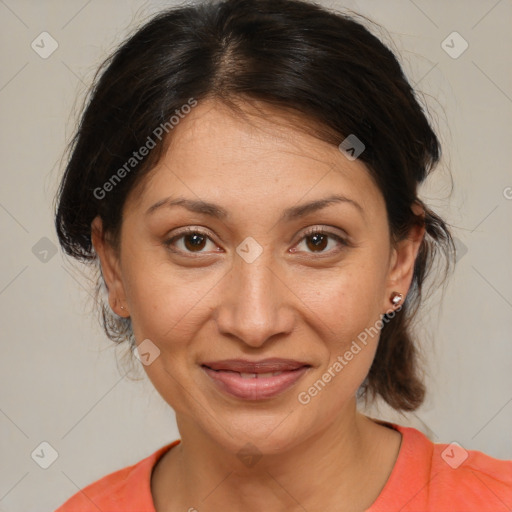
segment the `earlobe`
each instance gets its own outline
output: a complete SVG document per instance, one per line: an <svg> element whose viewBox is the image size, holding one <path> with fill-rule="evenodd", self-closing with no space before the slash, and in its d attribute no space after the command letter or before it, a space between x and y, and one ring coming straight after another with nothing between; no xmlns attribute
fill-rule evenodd
<svg viewBox="0 0 512 512"><path fill-rule="evenodd" d="M119 316L128 316L128 311L126 306L122 307L125 302L124 286L122 281L118 256L114 248L107 238L103 229L102 220L98 214L91 223L91 240L100 263L101 272L107 288L109 304L112 310Z"/></svg>

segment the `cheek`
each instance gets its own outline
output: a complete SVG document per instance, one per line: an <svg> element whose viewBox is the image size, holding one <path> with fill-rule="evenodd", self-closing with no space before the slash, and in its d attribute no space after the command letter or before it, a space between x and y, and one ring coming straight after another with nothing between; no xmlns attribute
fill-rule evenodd
<svg viewBox="0 0 512 512"><path fill-rule="evenodd" d="M172 269L170 264L159 262L151 263L149 259L144 260L134 260L127 270L125 286L130 304L133 330L137 340L146 338L153 339L160 345L165 345L167 340L172 339L173 344L185 343L203 320L204 310L201 306L203 301L209 292L214 292L215 281L206 273L193 273L181 274Z"/></svg>
<svg viewBox="0 0 512 512"><path fill-rule="evenodd" d="M144 371L161 397L177 412L187 416L193 408L190 403L188 394L183 392L183 386L187 387L193 377L190 372L194 354L190 346L204 322L208 313L204 306L204 301L209 291L215 293L214 283L204 274L204 279L190 279L170 270L170 265L159 263L152 265L147 261L134 262L127 274L127 291L130 297L130 302L133 332L138 343L149 338L158 348L159 354L152 363L143 366Z"/></svg>
<svg viewBox="0 0 512 512"><path fill-rule="evenodd" d="M313 327L317 341L317 353L323 353L322 364L301 388L297 398L300 404L312 404L315 416L327 419L335 416L345 403L353 397L367 375L374 358L380 335L380 303L376 298L381 293L378 273L367 271L340 273L337 279L332 279L310 296L309 308L316 320ZM331 405L325 408L326 403Z"/></svg>
<svg viewBox="0 0 512 512"><path fill-rule="evenodd" d="M322 278L319 273L315 277L315 286L307 286L307 306L312 313L311 318L316 318L313 326L318 344L318 351L324 353L322 366L309 384L314 387L303 390L310 396L321 392L323 398L339 406L356 392L366 376L373 361L380 336L381 323L380 318L386 273L382 258L377 257L378 252L376 246L374 250L362 250L352 258L346 260L344 266L335 272L328 271Z"/></svg>
<svg viewBox="0 0 512 512"><path fill-rule="evenodd" d="M325 327L325 333L330 337L338 335L339 341L347 341L347 337L356 336L362 330L372 324L380 317L381 299L384 288L383 270L380 265L364 264L360 261L349 264L338 270L330 270L324 274L316 273L311 276L311 283L307 280L302 282L304 301Z"/></svg>

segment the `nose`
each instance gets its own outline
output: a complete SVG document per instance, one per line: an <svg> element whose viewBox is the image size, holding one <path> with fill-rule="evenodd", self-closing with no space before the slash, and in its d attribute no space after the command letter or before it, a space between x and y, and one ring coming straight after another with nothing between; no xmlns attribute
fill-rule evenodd
<svg viewBox="0 0 512 512"><path fill-rule="evenodd" d="M294 295L281 275L278 268L272 264L269 258L264 257L265 251L254 262L248 263L238 256L236 257L231 270L224 281L222 290L220 290L220 303L217 309L216 320L220 333L229 336L234 336L247 345L255 348L263 346L266 341L275 336L289 334L293 330L295 318L293 303Z"/></svg>

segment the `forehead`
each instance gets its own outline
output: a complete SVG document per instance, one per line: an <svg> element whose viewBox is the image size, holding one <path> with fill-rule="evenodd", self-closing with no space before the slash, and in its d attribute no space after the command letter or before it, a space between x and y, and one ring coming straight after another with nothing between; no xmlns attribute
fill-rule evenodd
<svg viewBox="0 0 512 512"><path fill-rule="evenodd" d="M245 207L264 198L268 199L266 207L279 204L280 200L292 203L305 199L315 199L323 195L338 192L357 200L366 210L384 208L383 199L366 166L359 160L349 161L335 144L328 143L316 136L318 126L299 115L276 109L267 105L244 105L242 116L219 101L207 100L200 103L175 126L164 156L142 183L143 187L135 196L140 207L146 208L166 195L186 195L191 198L229 202L238 200L238 206Z"/></svg>
<svg viewBox="0 0 512 512"><path fill-rule="evenodd" d="M321 126L317 123L291 111L280 110L269 105L256 102L238 104L240 111L234 111L220 101L211 99L200 103L193 111L182 120L171 140L169 149L175 156L186 156L187 160L213 158L212 164L219 163L231 164L240 161L244 163L245 172L250 171L245 162L251 162L254 169L254 161L258 162L263 157L265 161L280 160L293 160L310 159L309 166L315 163L330 167L339 156L337 148L314 135L320 130L324 130L331 139L337 138L333 131Z"/></svg>

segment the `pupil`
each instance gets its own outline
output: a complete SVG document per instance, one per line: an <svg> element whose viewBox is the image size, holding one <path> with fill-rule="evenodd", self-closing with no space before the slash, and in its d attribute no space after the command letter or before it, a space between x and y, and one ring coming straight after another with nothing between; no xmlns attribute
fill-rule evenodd
<svg viewBox="0 0 512 512"><path fill-rule="evenodd" d="M186 245L198 249L196 248L201 248L204 244L204 238L202 235L195 233L197 234L187 235L189 236L184 239L187 241ZM191 242L189 241L194 240Z"/></svg>
<svg viewBox="0 0 512 512"><path fill-rule="evenodd" d="M310 236L310 240L312 240L313 241L312 246L317 249L320 248L322 249L325 248L327 237L324 235L319 233Z"/></svg>

